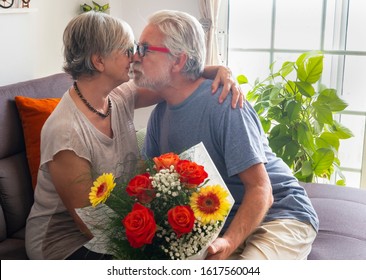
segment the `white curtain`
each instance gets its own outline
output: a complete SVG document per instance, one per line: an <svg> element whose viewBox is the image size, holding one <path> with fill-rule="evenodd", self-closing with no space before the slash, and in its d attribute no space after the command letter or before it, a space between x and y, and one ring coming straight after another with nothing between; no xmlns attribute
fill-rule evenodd
<svg viewBox="0 0 366 280"><path fill-rule="evenodd" d="M206 65L219 65L220 61L218 49L217 24L220 5L221 0L200 0L200 9L201 17L200 21L205 31L206 39L206 46L207 50L206 59Z"/></svg>

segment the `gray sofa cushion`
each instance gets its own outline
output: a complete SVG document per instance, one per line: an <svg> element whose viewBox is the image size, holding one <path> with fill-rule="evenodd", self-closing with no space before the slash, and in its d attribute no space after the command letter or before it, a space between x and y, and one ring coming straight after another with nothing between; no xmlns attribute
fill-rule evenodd
<svg viewBox="0 0 366 280"><path fill-rule="evenodd" d="M11 236L25 226L25 222L33 202L33 190L31 185L31 181L25 154L24 153L20 153L1 160L0 161L0 199L4 214L5 220L7 225L6 230L8 236Z"/></svg>
<svg viewBox="0 0 366 280"><path fill-rule="evenodd" d="M313 247L308 259L351 260L366 260L366 190L322 184L317 184L309 183L303 184L308 194L319 217L320 225L318 236L314 242Z"/></svg>

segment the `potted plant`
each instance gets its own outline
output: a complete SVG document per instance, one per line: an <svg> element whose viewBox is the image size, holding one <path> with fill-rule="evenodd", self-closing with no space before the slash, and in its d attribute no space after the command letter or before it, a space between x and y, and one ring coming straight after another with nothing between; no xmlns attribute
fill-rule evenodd
<svg viewBox="0 0 366 280"><path fill-rule="evenodd" d="M348 105L337 94L336 89L328 88L319 83L323 70L323 60L324 56L320 51L302 53L295 62L286 61L278 71L274 71L274 63L270 67L270 75L261 82L257 79L254 85L247 95L248 101L254 102L254 107L259 115L264 131L268 136L269 144L273 151L286 162L300 181L307 182L315 182L319 178L325 178L329 180L332 175L337 173L341 178L335 182L339 185L345 185L345 179L339 167L340 163L338 156L338 151L341 139L346 139L353 136L351 131L335 120L333 114L343 111ZM247 83L245 75L239 75L238 80L239 84Z"/></svg>

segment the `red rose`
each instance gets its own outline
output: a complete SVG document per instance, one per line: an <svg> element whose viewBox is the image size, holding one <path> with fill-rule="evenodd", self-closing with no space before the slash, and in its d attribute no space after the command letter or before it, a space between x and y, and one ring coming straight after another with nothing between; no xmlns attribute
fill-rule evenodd
<svg viewBox="0 0 366 280"><path fill-rule="evenodd" d="M150 177L150 173L143 173L145 174L138 175L131 179L127 186L126 190L129 195L132 196L136 196L139 202L144 203L148 203L152 201L154 199L155 195L155 191L151 183Z"/></svg>
<svg viewBox="0 0 366 280"><path fill-rule="evenodd" d="M131 212L127 214L125 218L122 221L123 226L125 227L127 240L129 241L130 245L134 248L139 248L146 244L151 244L157 228L153 212L148 208L136 202L133 207Z"/></svg>
<svg viewBox="0 0 366 280"><path fill-rule="evenodd" d="M193 210L192 210L190 206L176 206L168 211L168 221L170 225L179 238L183 234L191 232L193 228L195 219Z"/></svg>
<svg viewBox="0 0 366 280"><path fill-rule="evenodd" d="M169 169L172 165L175 167L177 163L178 163L180 159L179 156L173 153L167 153L155 158L154 156L153 160L155 164L157 172L158 171L160 171L162 169Z"/></svg>
<svg viewBox="0 0 366 280"><path fill-rule="evenodd" d="M186 183L188 188L193 188L204 182L208 175L204 169L204 167L188 160L181 160L177 163L176 170L177 172L180 176L180 180L182 183Z"/></svg>

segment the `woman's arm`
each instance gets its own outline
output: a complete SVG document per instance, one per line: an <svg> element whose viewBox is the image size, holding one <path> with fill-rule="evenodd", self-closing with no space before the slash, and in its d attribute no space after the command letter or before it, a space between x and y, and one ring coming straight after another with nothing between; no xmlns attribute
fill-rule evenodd
<svg viewBox="0 0 366 280"><path fill-rule="evenodd" d="M220 93L219 102L222 103L226 99L231 89L233 94L232 97L232 107L235 108L238 103L240 108L243 106L244 96L239 85L235 81L229 68L222 66L206 66L203 73L203 77L209 79L214 80L212 86L212 93L215 93L219 86L219 85L223 85L223 89L221 95ZM158 103L164 100L159 96L159 94L150 90L146 88L137 88L137 92L135 102L135 109L140 108L147 107Z"/></svg>
<svg viewBox="0 0 366 280"><path fill-rule="evenodd" d="M79 228L87 237L92 238L93 235L77 214L74 208L81 208L90 205L89 198L89 194L93 181L91 173L90 165L88 161L79 157L72 151L65 150L59 152L54 156L53 160L48 163L48 168L54 185L58 194Z"/></svg>

